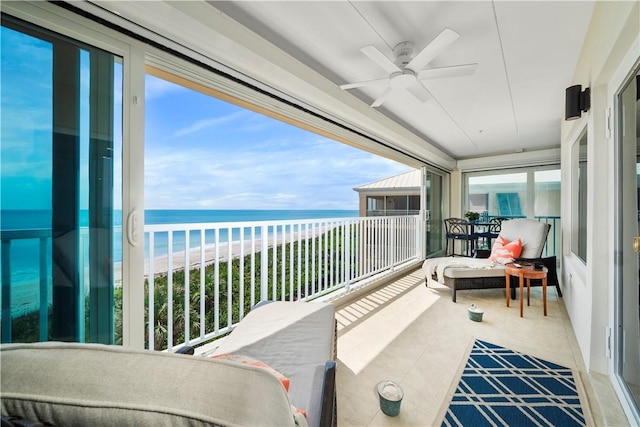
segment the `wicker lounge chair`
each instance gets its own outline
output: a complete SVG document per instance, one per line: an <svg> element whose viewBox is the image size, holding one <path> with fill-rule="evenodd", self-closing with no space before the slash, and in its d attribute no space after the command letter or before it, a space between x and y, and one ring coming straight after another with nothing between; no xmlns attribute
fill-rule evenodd
<svg viewBox="0 0 640 427"><path fill-rule="evenodd" d="M429 281L438 279L432 271L435 264L441 263L442 274L438 282L452 289L452 301L456 303L456 291L463 290L501 288L506 288L504 265L495 264L490 267L480 268L472 264L478 260L469 261L469 266L465 266L465 261L457 257L454 262L450 256L436 259L427 259L423 265L423 270L426 276L426 286L429 286ZM515 219L502 222L500 235L509 241L521 238L523 245L522 253L520 259L530 260L541 259L542 254L551 225L528 219ZM548 285L555 285L562 297L557 279L555 265L555 256L553 260L549 259L542 261L550 267L549 279L555 277L553 284L550 279ZM511 297L515 298L515 290L513 286ZM490 251L484 251L483 255L487 257Z"/></svg>

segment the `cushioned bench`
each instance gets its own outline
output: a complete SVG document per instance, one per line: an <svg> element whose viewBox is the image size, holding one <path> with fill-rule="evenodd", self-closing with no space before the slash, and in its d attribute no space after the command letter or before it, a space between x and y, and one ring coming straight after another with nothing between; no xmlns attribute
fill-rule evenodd
<svg viewBox="0 0 640 427"><path fill-rule="evenodd" d="M3 416L11 415L61 426L79 426L90 425L113 426L131 425L142 426L293 426L305 423L291 405L307 412L306 422L312 426L335 426L335 328L334 309L331 304L313 303L275 302L252 310L224 341L216 353L240 354L260 360L290 379L290 389L288 394L280 381L270 370L228 360L93 344L49 343L21 344L5 344L0 347L0 397Z"/></svg>

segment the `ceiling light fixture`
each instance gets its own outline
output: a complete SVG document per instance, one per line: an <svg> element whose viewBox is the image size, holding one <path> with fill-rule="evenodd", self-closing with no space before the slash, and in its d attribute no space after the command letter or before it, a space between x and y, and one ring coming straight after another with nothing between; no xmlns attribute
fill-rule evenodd
<svg viewBox="0 0 640 427"><path fill-rule="evenodd" d="M580 118L582 112L587 112L590 107L590 88L585 88L584 92L581 85L574 85L566 89L565 108L565 120L574 120Z"/></svg>

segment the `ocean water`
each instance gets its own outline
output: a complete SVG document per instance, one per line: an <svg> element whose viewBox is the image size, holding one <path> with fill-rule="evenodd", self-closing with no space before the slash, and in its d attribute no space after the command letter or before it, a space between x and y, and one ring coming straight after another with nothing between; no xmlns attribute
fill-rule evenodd
<svg viewBox="0 0 640 427"><path fill-rule="evenodd" d="M144 224L170 224L269 221L332 218L350 218L358 216L358 210L144 210ZM16 314L32 310L37 307L40 271L40 238L11 239L9 252L12 301L12 313ZM46 230L51 228L51 211L43 210L0 210L0 228L3 232L11 230ZM114 211L113 218L114 231L113 240L113 263L122 262L122 211ZM166 255L168 246L167 241L167 233L156 233L154 237L154 257ZM185 232L173 232L173 252L185 251ZM45 246L47 265L47 276L50 287L52 274L51 250L51 239L45 239ZM190 236L190 248L200 246L200 232L192 232ZM88 211L80 211L79 220L81 229L88 226ZM211 230L205 233L205 246L214 242L214 234ZM222 244L228 240L227 230L220 230L219 240ZM88 245L84 245L84 251L81 255L88 267ZM239 240L239 229L232 232L232 240ZM145 251L148 255L148 239L145 235ZM7 250L7 246L3 243L1 251Z"/></svg>
<svg viewBox="0 0 640 427"><path fill-rule="evenodd" d="M154 225L161 224L178 224L265 221L332 218L349 218L358 216L358 210L145 210L144 217L144 224ZM34 230L51 228L51 211L43 210L2 210L0 218L0 229L4 231L9 230ZM18 274L39 257L39 240L35 238L11 240L11 266L14 273ZM113 248L113 258L114 262L120 262L122 257L122 211L114 211L113 218L114 231ZM155 256L160 256L167 253L167 233L156 233L154 245ZM174 251L184 249L185 232L174 232ZM79 218L80 227L88 227L88 211L81 211ZM199 243L199 232L193 231L190 236L191 247L197 247ZM220 242L227 242L228 238L226 230L220 230ZM205 236L206 243L213 239L213 231L209 230ZM239 233L236 229L231 240L239 240ZM51 242L47 242L49 258ZM148 238L144 244L148 246Z"/></svg>
<svg viewBox="0 0 640 427"><path fill-rule="evenodd" d="M331 218L349 218L358 216L358 210L145 210L145 224L219 223L238 222L296 220ZM168 244L168 233L154 233L154 257L166 255ZM185 251L185 232L173 232L173 253ZM189 233L190 248L196 248L200 246L200 232L196 230ZM215 241L214 230L206 230L205 235L205 246L212 245ZM228 242L228 229L220 229L218 238L220 243ZM114 247L114 259L117 261L121 260L121 247L118 242ZM240 229L233 229L231 241L240 241ZM145 236L145 253L148 257L149 242L148 236ZM250 239L250 230L246 228L244 238ZM261 238L259 228L256 232L256 239ZM290 232L286 228L285 233Z"/></svg>
<svg viewBox="0 0 640 427"><path fill-rule="evenodd" d="M145 224L166 224L189 223L228 222L264 221L329 218L337 218L358 217L358 210L145 210Z"/></svg>

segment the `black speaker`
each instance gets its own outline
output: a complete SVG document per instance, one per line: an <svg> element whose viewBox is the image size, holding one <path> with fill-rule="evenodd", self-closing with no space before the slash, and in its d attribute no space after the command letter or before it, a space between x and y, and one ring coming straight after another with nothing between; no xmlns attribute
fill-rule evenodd
<svg viewBox="0 0 640 427"><path fill-rule="evenodd" d="M589 110L590 106L590 88L586 88L583 92L581 85L575 85L566 89L565 110L565 120L574 120L581 117L581 113Z"/></svg>

